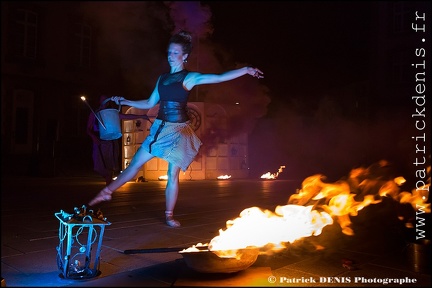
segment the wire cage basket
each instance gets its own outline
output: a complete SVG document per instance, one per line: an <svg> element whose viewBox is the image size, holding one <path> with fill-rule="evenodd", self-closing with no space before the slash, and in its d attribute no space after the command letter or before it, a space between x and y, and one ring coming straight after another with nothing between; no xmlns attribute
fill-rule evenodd
<svg viewBox="0 0 432 288"><path fill-rule="evenodd" d="M80 209L76 207L74 209L75 213L71 214L67 213L62 210L54 215L60 220L59 233L59 244L57 247L57 263L58 267L61 272L59 276L66 279L86 279L95 277L101 275L100 266L100 259L102 242L105 226L112 224L103 217L101 210L94 214L92 210L87 211L86 207L84 204Z"/></svg>

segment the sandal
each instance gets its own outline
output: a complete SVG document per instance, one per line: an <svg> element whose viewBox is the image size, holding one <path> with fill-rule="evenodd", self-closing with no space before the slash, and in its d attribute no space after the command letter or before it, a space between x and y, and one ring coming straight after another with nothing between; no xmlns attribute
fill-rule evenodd
<svg viewBox="0 0 432 288"><path fill-rule="evenodd" d="M171 227L176 228L181 226L180 222L174 219L173 216L173 212L171 211L165 211L166 219L166 224Z"/></svg>
<svg viewBox="0 0 432 288"><path fill-rule="evenodd" d="M95 198L94 198L89 202L89 206L94 206L94 205L104 201L110 201L112 198L111 194L114 193L108 188L106 187L98 193Z"/></svg>

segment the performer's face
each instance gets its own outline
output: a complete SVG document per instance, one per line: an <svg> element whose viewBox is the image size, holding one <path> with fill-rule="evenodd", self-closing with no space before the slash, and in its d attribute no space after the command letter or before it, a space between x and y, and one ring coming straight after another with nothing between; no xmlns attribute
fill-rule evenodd
<svg viewBox="0 0 432 288"><path fill-rule="evenodd" d="M185 60L187 55L188 54L183 54L182 47L182 45L174 43L171 43L168 48L167 54L168 58L168 63L169 61L170 66L174 66L183 65L184 58Z"/></svg>

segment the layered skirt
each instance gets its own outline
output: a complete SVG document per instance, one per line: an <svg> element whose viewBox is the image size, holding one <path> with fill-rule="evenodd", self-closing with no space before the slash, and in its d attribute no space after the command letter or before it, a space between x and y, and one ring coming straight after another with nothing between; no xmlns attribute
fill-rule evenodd
<svg viewBox="0 0 432 288"><path fill-rule="evenodd" d="M156 119L150 128L149 134L144 141L140 149L144 149L151 154L181 168L182 172L186 171L198 153L202 143L191 127L188 122L182 123L175 123L163 121L159 119Z"/></svg>

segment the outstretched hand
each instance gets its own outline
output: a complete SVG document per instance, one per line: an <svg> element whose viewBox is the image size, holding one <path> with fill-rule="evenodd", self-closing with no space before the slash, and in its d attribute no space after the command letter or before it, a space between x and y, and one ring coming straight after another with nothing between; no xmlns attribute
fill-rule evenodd
<svg viewBox="0 0 432 288"><path fill-rule="evenodd" d="M247 69L247 73L250 75L259 79L262 78L264 78L263 73L260 69L251 67L248 67Z"/></svg>
<svg viewBox="0 0 432 288"><path fill-rule="evenodd" d="M121 96L112 96L111 99L111 101L113 101L118 105L120 105L120 102L124 100L125 100L125 98Z"/></svg>

